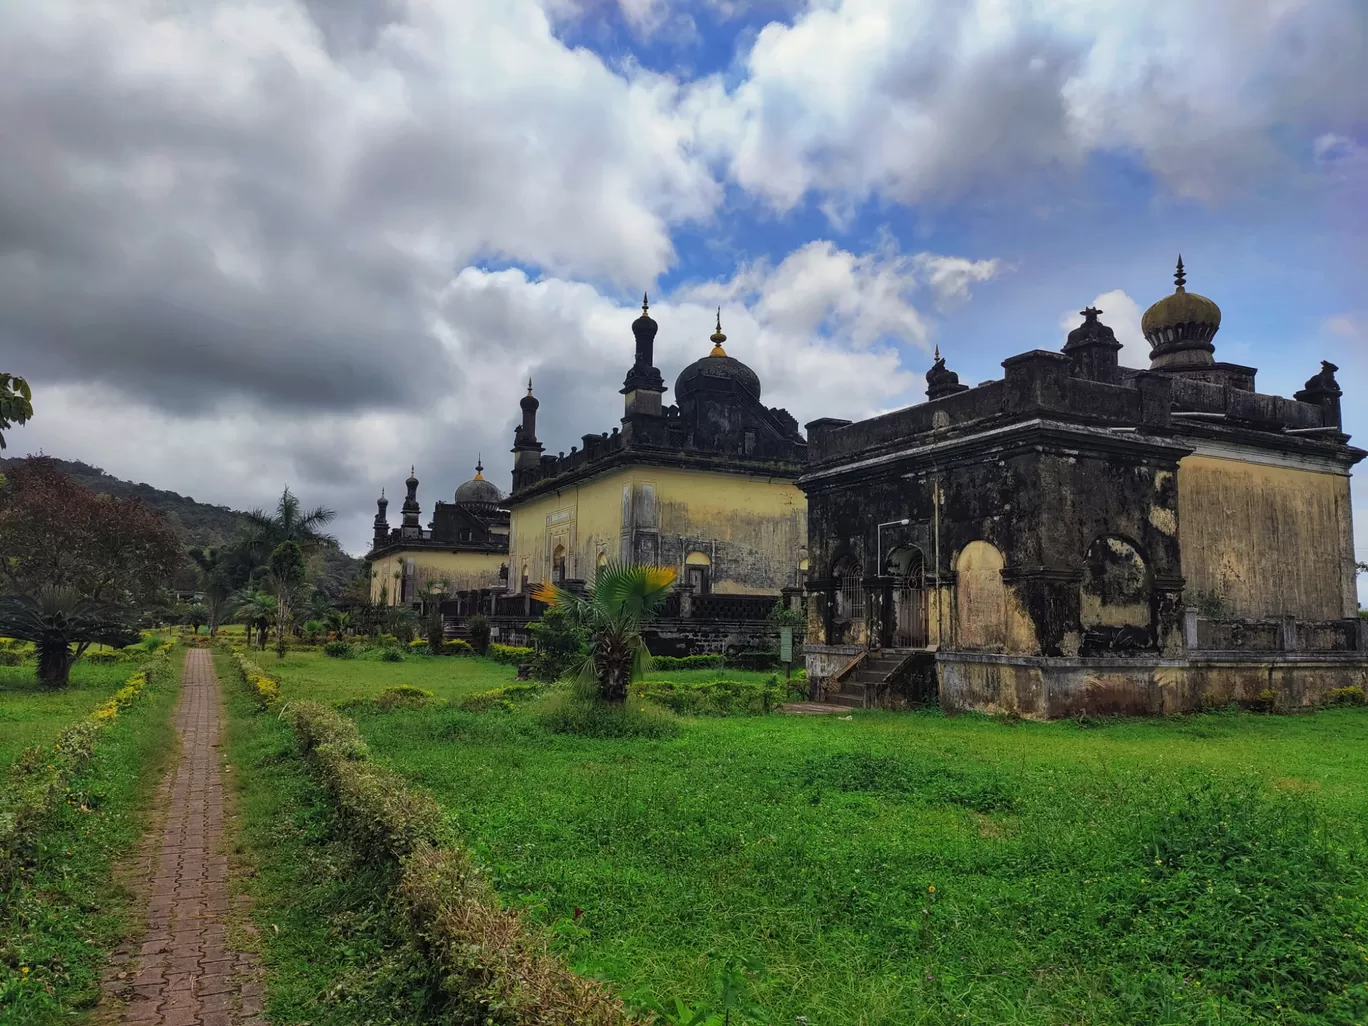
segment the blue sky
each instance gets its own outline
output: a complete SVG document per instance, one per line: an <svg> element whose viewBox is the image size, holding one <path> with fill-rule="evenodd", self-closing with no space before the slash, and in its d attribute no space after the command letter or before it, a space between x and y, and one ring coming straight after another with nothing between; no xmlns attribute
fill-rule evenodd
<svg viewBox="0 0 1368 1026"><path fill-rule="evenodd" d="M506 488L517 401L530 374L542 401L541 435L554 452L615 424L640 292L650 288L665 379L705 352L718 305L732 352L758 370L769 400L799 417L858 417L920 400L934 345L968 382L999 376L1001 359L1028 348L1058 348L1078 310L1098 299L1132 366L1148 360L1135 335L1140 311L1171 290L1174 259L1182 252L1192 288L1223 307L1216 358L1258 366L1260 390L1290 394L1328 358L1340 366L1348 431L1368 442L1361 390L1368 342L1368 10L1357 0L1155 0L937 0L209 0L170 8L111 0L54 0L0 11L0 130L26 143L0 172L0 334L7 362L34 382L39 415L15 442L233 507L266 502L284 486L338 509L343 543L364 549L375 496L417 466L424 511L471 474L476 455ZM1360 558L1368 558L1368 491L1354 480Z"/></svg>

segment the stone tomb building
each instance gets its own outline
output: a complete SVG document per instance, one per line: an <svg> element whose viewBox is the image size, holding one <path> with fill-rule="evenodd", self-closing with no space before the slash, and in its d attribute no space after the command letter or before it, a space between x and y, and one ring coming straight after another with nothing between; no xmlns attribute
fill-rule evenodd
<svg viewBox="0 0 1368 1026"><path fill-rule="evenodd" d="M946 710L978 709L1041 717L1192 710L1234 701L1294 708L1318 705L1335 689L1363 685L1368 676L1368 638L1357 614L1349 471L1366 454L1343 434L1335 367L1327 362L1292 399L1256 392L1254 368L1215 361L1213 340L1222 318L1215 302L1187 291L1180 259L1175 291L1145 312L1141 328L1151 348L1148 370L1119 367L1119 344L1091 307L1060 351L1030 351L1003 361L1004 377L968 389L938 356L928 376L927 402L860 423L824 419L807 425L810 461L800 485L807 494L811 554L806 659L815 692L845 704L891 704L936 694Z"/></svg>
<svg viewBox="0 0 1368 1026"><path fill-rule="evenodd" d="M547 454L535 431L539 402L530 389L521 401L522 421L515 430L510 547L511 591L527 594L543 581L584 582L610 560L677 566L680 584L670 608L681 616L725 620L762 620L786 588L796 597L806 565L806 501L796 482L803 470L808 446L788 411L763 405L761 382L753 370L726 352L719 318L709 353L682 370L674 384L675 404L663 403L667 388L652 356L657 327L644 299L641 316L632 323L636 355L623 383L624 409L619 428L583 435L569 453Z"/></svg>
<svg viewBox="0 0 1368 1026"><path fill-rule="evenodd" d="M365 557L372 565L371 601L384 606L416 604L428 583L444 582L448 594L501 590L506 583L510 516L499 488L483 477L483 465L477 461L475 477L456 488L452 502L437 501L430 524L423 529L417 493L419 482L412 470L407 480L401 527L390 529L387 518L388 500L382 494L377 503L372 550Z"/></svg>

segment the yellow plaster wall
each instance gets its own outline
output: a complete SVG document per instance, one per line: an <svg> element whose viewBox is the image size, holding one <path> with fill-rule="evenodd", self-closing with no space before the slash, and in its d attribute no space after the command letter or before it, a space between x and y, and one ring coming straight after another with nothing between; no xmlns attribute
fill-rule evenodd
<svg viewBox="0 0 1368 1026"><path fill-rule="evenodd" d="M613 561L630 555L631 528L658 531L660 563L681 568L688 553L701 550L711 562L713 593L775 593L798 581L798 565L806 556L806 498L792 482L709 471L632 466L513 507L510 549L512 582L516 588L523 565L527 566L529 583L535 585L551 574L551 555L559 543L567 552L566 577L590 579L601 552ZM643 500L648 488L654 502Z"/></svg>
<svg viewBox="0 0 1368 1026"><path fill-rule="evenodd" d="M406 560L413 559L419 589L427 579L448 580L451 591L501 587L499 568L508 558L500 553L450 552L424 550L399 550L372 563L371 601L380 603L382 588L385 592L384 601L390 606L399 602L400 582L393 577L396 572L401 574Z"/></svg>
<svg viewBox="0 0 1368 1026"><path fill-rule="evenodd" d="M1190 602L1203 593L1221 599L1223 615L1258 617L1290 614L1305 619L1332 619L1355 615L1353 583L1347 568L1352 567L1350 487L1346 476L1311 470L1285 468L1202 455L1184 457L1179 466L1179 526L1186 600Z"/></svg>

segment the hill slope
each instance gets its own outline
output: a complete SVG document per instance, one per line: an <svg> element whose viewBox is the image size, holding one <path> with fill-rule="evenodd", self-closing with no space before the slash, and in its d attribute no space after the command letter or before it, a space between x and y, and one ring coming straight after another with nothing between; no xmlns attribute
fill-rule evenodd
<svg viewBox="0 0 1368 1026"><path fill-rule="evenodd" d="M147 505L163 512L187 547L216 547L232 541L243 513L225 506L203 503L171 491L156 488L146 483L135 483L114 477L103 470L78 461L54 459L56 466L79 483L93 491L121 498L138 498ZM333 545L321 549L324 564L323 579L317 584L330 595L337 595L362 569L364 561L351 557ZM0 459L0 474L12 464L19 462L19 458Z"/></svg>

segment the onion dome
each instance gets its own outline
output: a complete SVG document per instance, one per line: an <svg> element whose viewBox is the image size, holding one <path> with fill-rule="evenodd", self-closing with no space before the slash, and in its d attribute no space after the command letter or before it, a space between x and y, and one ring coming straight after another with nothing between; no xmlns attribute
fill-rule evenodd
<svg viewBox="0 0 1368 1026"><path fill-rule="evenodd" d="M657 322L649 316L648 297L643 293L642 314L631 324L635 342L634 362L625 378L621 392L625 395L637 390L653 391L662 393L667 390L660 372L654 365L653 345L658 329Z"/></svg>
<svg viewBox="0 0 1368 1026"><path fill-rule="evenodd" d="M1151 369L1164 369L1213 365L1214 347L1211 340L1219 329L1221 321L1221 311L1214 301L1186 290L1183 264L1180 256L1177 263L1174 293L1153 304L1142 316L1142 333L1151 346Z"/></svg>
<svg viewBox="0 0 1368 1026"><path fill-rule="evenodd" d="M526 395L520 401L520 407L526 411L536 411L539 407L539 402L533 394L532 387L532 381L529 377Z"/></svg>
<svg viewBox="0 0 1368 1026"><path fill-rule="evenodd" d="M631 325L633 334L639 343L645 342L648 346L652 345L658 329L658 324L649 314L648 295L643 293L642 313Z"/></svg>
<svg viewBox="0 0 1368 1026"><path fill-rule="evenodd" d="M454 503L461 505L495 505L502 501L503 497L497 486L483 478L481 461L477 459L476 473L474 478L463 483L455 490Z"/></svg>
<svg viewBox="0 0 1368 1026"><path fill-rule="evenodd" d="M383 516L388 504L383 487L381 493L377 501L377 507L380 512L380 515Z"/></svg>
<svg viewBox="0 0 1368 1026"><path fill-rule="evenodd" d="M722 344L728 339L721 331L719 307L716 331L710 338L714 345L710 354L685 368L677 379L675 388L678 397L682 399L694 394L705 381L716 384L733 383L758 400L762 394L758 375L741 361L727 355Z"/></svg>

